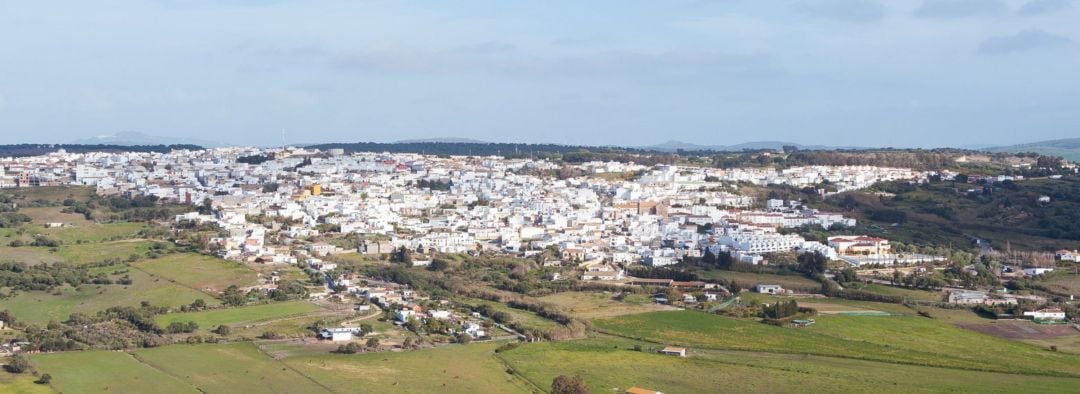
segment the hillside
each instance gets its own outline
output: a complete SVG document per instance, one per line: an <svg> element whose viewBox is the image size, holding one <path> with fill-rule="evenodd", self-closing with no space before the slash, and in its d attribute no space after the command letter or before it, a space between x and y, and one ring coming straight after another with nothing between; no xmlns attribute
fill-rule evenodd
<svg viewBox="0 0 1080 394"><path fill-rule="evenodd" d="M855 216L860 222L856 231L881 234L900 241L947 246L951 244L955 246L970 244L973 236L989 240L995 247L1004 248L1007 243L1015 247L1022 247L1048 251L1062 248L1075 249L1080 242L1080 177L1068 177L1060 179L1039 179L983 185L942 182L915 186L902 183L881 184L874 190L845 193L830 197L818 206L823 209L840 211ZM1051 202L1039 202L1040 195L1049 197Z"/></svg>
<svg viewBox="0 0 1080 394"><path fill-rule="evenodd" d="M1008 152L1012 153L1031 152L1038 153L1044 155L1051 155L1060 156L1072 161L1080 161L1080 138L1065 139L1053 140L1007 146L987 148L986 150L992 152Z"/></svg>

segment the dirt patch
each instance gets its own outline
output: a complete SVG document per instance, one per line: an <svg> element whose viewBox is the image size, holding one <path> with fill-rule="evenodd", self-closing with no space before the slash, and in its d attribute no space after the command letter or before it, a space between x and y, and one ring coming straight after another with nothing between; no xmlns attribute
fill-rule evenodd
<svg viewBox="0 0 1080 394"><path fill-rule="evenodd" d="M1049 339L1063 336L1074 335L1080 335L1079 331L1067 325L1041 325L1030 322L1022 321L1002 321L989 324L958 324L958 326L971 330L1003 338L1012 339Z"/></svg>

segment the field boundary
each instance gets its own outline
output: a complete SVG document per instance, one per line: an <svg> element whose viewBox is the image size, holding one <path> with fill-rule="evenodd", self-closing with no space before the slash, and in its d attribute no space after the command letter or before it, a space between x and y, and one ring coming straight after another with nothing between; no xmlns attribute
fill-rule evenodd
<svg viewBox="0 0 1080 394"><path fill-rule="evenodd" d="M253 341L249 341L250 346L254 347L259 353L266 357L272 362L282 365L283 367L293 371L318 386L326 390L330 393L337 393L334 389L320 382L308 375L301 372L287 363L275 358L259 346Z"/></svg>
<svg viewBox="0 0 1080 394"><path fill-rule="evenodd" d="M513 376L525 382L534 389L536 393L545 393L548 392L541 387L541 386L534 382L523 374L519 373L517 368L507 360L497 353L494 353L492 356L496 359L502 364L506 367L513 370Z"/></svg>
<svg viewBox="0 0 1080 394"><path fill-rule="evenodd" d="M193 388L197 391L201 393L208 393L203 389L193 384L185 378L172 373L159 367L153 363L146 360L131 351L132 352L123 352L126 354L137 362L167 375L173 377L187 385Z"/></svg>

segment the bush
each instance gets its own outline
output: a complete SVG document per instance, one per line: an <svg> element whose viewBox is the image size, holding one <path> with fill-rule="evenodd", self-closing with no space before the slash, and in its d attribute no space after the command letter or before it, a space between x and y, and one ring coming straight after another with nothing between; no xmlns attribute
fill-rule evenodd
<svg viewBox="0 0 1080 394"><path fill-rule="evenodd" d="M48 384L50 383L52 378L50 374L46 373L40 376L38 380L35 381L35 383L40 384Z"/></svg>
<svg viewBox="0 0 1080 394"><path fill-rule="evenodd" d="M21 354L17 354L13 356L12 355L11 359L5 367L5 371L6 370L11 373L20 374L26 372L30 370L31 366L28 360Z"/></svg>

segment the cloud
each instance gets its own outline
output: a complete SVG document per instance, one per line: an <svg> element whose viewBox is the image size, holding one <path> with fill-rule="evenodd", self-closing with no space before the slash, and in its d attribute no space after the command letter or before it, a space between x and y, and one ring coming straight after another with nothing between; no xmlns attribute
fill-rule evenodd
<svg viewBox="0 0 1080 394"><path fill-rule="evenodd" d="M1059 11L1066 8L1071 5L1071 1L1067 0L1031 0L1020 7L1017 12L1022 15L1028 16L1045 14Z"/></svg>
<svg viewBox="0 0 1080 394"><path fill-rule="evenodd" d="M1069 46L1075 44L1072 40L1066 37L1048 33L1038 29L1027 29L1012 35L991 37L983 41L978 48L978 53L993 55L999 55L1012 53L1029 51L1039 49Z"/></svg>
<svg viewBox="0 0 1080 394"><path fill-rule="evenodd" d="M883 6L875 1L867 0L814 0L796 3L794 7L797 11L808 16L816 18L859 23L874 22L883 19L885 15L885 11Z"/></svg>
<svg viewBox="0 0 1080 394"><path fill-rule="evenodd" d="M920 17L944 19L993 15L997 14L1004 9L1004 5L1002 1L998 0L925 0L921 6L916 10L915 15Z"/></svg>

